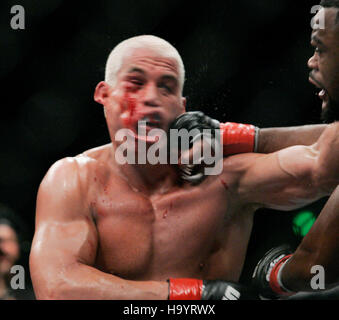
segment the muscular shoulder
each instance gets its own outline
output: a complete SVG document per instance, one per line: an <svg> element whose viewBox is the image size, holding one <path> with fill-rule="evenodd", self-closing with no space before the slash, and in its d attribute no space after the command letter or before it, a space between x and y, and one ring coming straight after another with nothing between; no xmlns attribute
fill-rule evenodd
<svg viewBox="0 0 339 320"><path fill-rule="evenodd" d="M39 190L39 194L49 197L51 193L55 197L73 199L81 199L81 201L86 201L91 191L93 184L93 177L97 174L104 176L108 176L107 168L108 158L108 146L103 146L97 148L91 149L73 157L66 157L55 162L49 169L42 181Z"/></svg>
<svg viewBox="0 0 339 320"><path fill-rule="evenodd" d="M73 157L66 157L55 162L49 169L42 182L42 186L55 186L59 185L65 188L70 189L74 189L74 187L85 186L88 181L91 174L96 168L99 165L103 162L102 159L107 153L107 146L101 146L103 147L94 148L86 151Z"/></svg>
<svg viewBox="0 0 339 320"><path fill-rule="evenodd" d="M41 187L45 188L52 187L52 188L59 187L66 189L72 190L75 186L79 186L81 182L81 176L87 173L88 169L88 162L91 160L86 157L80 156L75 157L67 157L59 160L54 163L49 169L41 183Z"/></svg>
<svg viewBox="0 0 339 320"><path fill-rule="evenodd" d="M51 166L42 181L40 185L37 198L36 211L37 221L48 221L51 219L56 219L57 221L64 220L70 221L72 219L77 219L88 212L88 177L90 174L90 162L93 160L85 156L79 156L73 157L67 157L57 161Z"/></svg>

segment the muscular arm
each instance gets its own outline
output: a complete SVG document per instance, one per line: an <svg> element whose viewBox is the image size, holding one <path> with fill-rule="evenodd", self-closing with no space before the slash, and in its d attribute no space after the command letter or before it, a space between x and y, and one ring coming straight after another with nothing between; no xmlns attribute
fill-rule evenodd
<svg viewBox="0 0 339 320"><path fill-rule="evenodd" d="M311 145L315 143L326 128L328 126L323 124L317 125L308 125L291 127L269 128L264 128L259 130L258 143L257 152L262 153L270 153L275 152L284 148L295 145Z"/></svg>
<svg viewBox="0 0 339 320"><path fill-rule="evenodd" d="M81 176L79 172L79 165L75 160L65 159L58 162L51 168L42 182L38 193L36 215L36 228L30 256L30 270L35 293L38 299L155 299L167 299L168 293L168 286L167 282L145 281L133 281L125 280L110 274L105 273L95 268L94 265L98 243L98 238L96 228L91 216L90 206L87 202L86 188L81 182Z"/></svg>
<svg viewBox="0 0 339 320"><path fill-rule="evenodd" d="M266 207L281 210L291 210L305 205L330 194L338 184L339 176L339 122L328 126L316 143L310 146L293 146L268 155L252 154L237 155L224 160L224 172L229 175L232 175L232 169L236 176L237 190L238 194L244 203L252 203L262 207Z"/></svg>
<svg viewBox="0 0 339 320"><path fill-rule="evenodd" d="M311 290L310 283L314 274L311 273L311 267L315 265L320 265L324 267L325 275L326 289L339 282L339 185L329 199L311 229L300 244L291 258L286 264L282 270L281 275L282 283L288 288L293 291L306 291Z"/></svg>

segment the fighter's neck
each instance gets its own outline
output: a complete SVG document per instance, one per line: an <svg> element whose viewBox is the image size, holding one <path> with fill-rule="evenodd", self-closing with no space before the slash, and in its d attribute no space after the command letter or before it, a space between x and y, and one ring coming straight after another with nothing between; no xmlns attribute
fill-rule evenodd
<svg viewBox="0 0 339 320"><path fill-rule="evenodd" d="M155 194L162 194L167 192L171 189L178 185L178 175L176 171L172 166L168 165L155 165L147 164L137 165L139 164L130 165L126 164L120 166L120 171L129 185L139 191L150 195Z"/></svg>
<svg viewBox="0 0 339 320"><path fill-rule="evenodd" d="M115 157L116 148L115 144L111 144L108 150L108 162L111 163L115 170L132 188L149 195L160 193L164 193L180 184L180 181L177 169L173 165L165 164L148 164L150 163L142 164L118 164ZM138 155L136 154L134 159L138 159Z"/></svg>

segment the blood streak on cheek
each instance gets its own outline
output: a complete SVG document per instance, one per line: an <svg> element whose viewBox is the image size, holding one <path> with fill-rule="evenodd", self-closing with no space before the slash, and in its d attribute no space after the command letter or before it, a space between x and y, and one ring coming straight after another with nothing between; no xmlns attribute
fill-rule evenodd
<svg viewBox="0 0 339 320"><path fill-rule="evenodd" d="M128 92L126 92L122 100L121 106L122 114L121 118L124 126L127 127L133 127L136 119L135 120L136 112L136 100L130 96Z"/></svg>

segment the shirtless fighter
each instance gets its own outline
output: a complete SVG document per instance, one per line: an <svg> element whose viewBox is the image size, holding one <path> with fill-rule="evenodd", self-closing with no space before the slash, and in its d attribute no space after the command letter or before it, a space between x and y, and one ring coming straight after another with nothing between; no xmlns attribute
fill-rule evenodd
<svg viewBox="0 0 339 320"><path fill-rule="evenodd" d="M310 146L294 146L269 154L246 153L224 158L222 174L206 176L200 183L192 184L181 178L177 166L169 164L117 164L114 154L120 142L115 141L115 135L119 129L126 127L133 129L138 120L146 119L148 128L157 127L167 131L174 120L185 112L186 99L182 97L184 69L180 56L170 44L154 36L141 36L125 40L113 50L107 62L105 82L97 84L94 97L103 106L112 143L85 152L75 157L59 160L49 169L40 186L37 199L36 226L30 258L30 271L37 299L237 299L253 297L249 291L237 284L242 269L251 232L254 212L257 208L266 207L285 210L297 208L330 194L334 187L330 170L339 152L339 125L329 125ZM220 124L226 151L229 144L240 145L239 152L253 151L255 143L255 128L248 125ZM210 126L216 122L200 114L186 114L193 120L204 117L203 125ZM144 140L150 148L155 141L135 133L136 140ZM176 120L175 125L180 128L180 121Z"/></svg>
<svg viewBox="0 0 339 320"><path fill-rule="evenodd" d="M258 264L254 274L254 284L265 298L274 298L290 296L289 300L300 299L339 299L339 187L338 185L327 202L311 229L294 252L289 247L284 245L270 250ZM308 60L308 65L311 70L309 81L319 89L319 96L322 100L322 119L327 123L339 121L339 0L324 0L319 4L323 7L315 17L316 26L319 25L320 16L325 18L325 29L313 28L311 39L311 43L315 48L314 55ZM311 285L311 281L314 275L311 271L312 266L321 265L325 272L325 288L330 290L314 290ZM337 177L337 186L339 183L339 158L337 158L338 165L332 168L333 178ZM305 293L293 294L300 291Z"/></svg>

